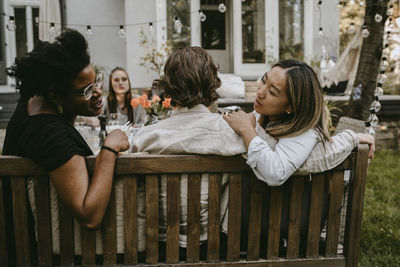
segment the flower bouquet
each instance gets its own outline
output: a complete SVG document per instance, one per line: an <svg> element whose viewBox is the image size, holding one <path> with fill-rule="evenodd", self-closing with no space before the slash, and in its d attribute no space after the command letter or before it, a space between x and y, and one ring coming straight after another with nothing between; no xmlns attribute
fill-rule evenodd
<svg viewBox="0 0 400 267"><path fill-rule="evenodd" d="M149 100L147 95L145 94L138 97L133 98L131 101L131 106L136 109L140 105L146 110L147 114L147 119L145 125L153 124L161 120L165 119L169 117L172 111L171 102L171 98L165 98L163 102L157 94L152 96L151 100Z"/></svg>

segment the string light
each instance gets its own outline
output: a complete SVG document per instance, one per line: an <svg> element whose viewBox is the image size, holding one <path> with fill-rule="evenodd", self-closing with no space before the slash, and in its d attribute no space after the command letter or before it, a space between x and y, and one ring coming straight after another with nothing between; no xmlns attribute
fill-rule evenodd
<svg viewBox="0 0 400 267"><path fill-rule="evenodd" d="M374 98L374 99L370 107L372 109L376 111L374 112L379 112L381 109L381 105L379 101L379 96L375 95Z"/></svg>
<svg viewBox="0 0 400 267"><path fill-rule="evenodd" d="M372 126L377 126L379 121L375 111L375 109L370 109L370 114L367 120L369 123L370 121L371 126L374 127Z"/></svg>
<svg viewBox="0 0 400 267"><path fill-rule="evenodd" d="M199 12L199 17L201 22L204 22L206 20L206 16L200 9Z"/></svg>
<svg viewBox="0 0 400 267"><path fill-rule="evenodd" d="M365 23L364 23L362 32L362 36L363 38L367 38L369 36L369 32Z"/></svg>
<svg viewBox="0 0 400 267"><path fill-rule="evenodd" d="M321 18L322 14L321 9L322 1L320 1L322 0L318 1L318 5L319 17L319 36L323 36L323 29L321 21Z"/></svg>
<svg viewBox="0 0 400 267"><path fill-rule="evenodd" d="M364 133L369 134L373 136L375 136L375 134L376 134L374 129L373 128L372 126L371 128L371 124L368 120L366 123L365 121L365 129Z"/></svg>
<svg viewBox="0 0 400 267"><path fill-rule="evenodd" d="M386 14L389 16L392 16L394 12L393 8L393 4L391 4L387 10Z"/></svg>
<svg viewBox="0 0 400 267"><path fill-rule="evenodd" d="M337 9L341 9L343 6L343 1L339 1L336 7Z"/></svg>
<svg viewBox="0 0 400 267"><path fill-rule="evenodd" d="M182 25L182 24L179 18L177 17L175 17L174 28L178 33L181 33Z"/></svg>
<svg viewBox="0 0 400 267"><path fill-rule="evenodd" d="M224 13L226 12L226 7L223 2L221 2L218 7L219 12Z"/></svg>
<svg viewBox="0 0 400 267"><path fill-rule="evenodd" d="M355 3L355 1L354 0L350 0L349 3L350 5L354 5Z"/></svg>
<svg viewBox="0 0 400 267"><path fill-rule="evenodd" d="M385 71L380 71L380 73L378 77L378 83L381 83L382 84L386 82L387 78L386 73L385 75Z"/></svg>
<svg viewBox="0 0 400 267"><path fill-rule="evenodd" d="M86 34L88 38L92 38L94 34L90 25L87 25L87 30Z"/></svg>
<svg viewBox="0 0 400 267"><path fill-rule="evenodd" d="M374 95L380 97L378 96L382 96L384 93L382 86L382 84L380 83L378 83L376 89L374 91Z"/></svg>
<svg viewBox="0 0 400 267"><path fill-rule="evenodd" d="M319 35L322 36L323 36L323 29L321 26L319 29Z"/></svg>
<svg viewBox="0 0 400 267"><path fill-rule="evenodd" d="M154 33L154 29L153 24L151 21L149 24L149 31L150 33Z"/></svg>
<svg viewBox="0 0 400 267"><path fill-rule="evenodd" d="M9 31L14 31L16 29L15 18L14 16L10 16L9 21L9 22L6 27Z"/></svg>
<svg viewBox="0 0 400 267"><path fill-rule="evenodd" d="M48 29L50 37L53 38L54 38L56 34L55 23L50 23L49 30Z"/></svg>
<svg viewBox="0 0 400 267"><path fill-rule="evenodd" d="M36 16L35 19L35 24L38 25L39 23L39 17Z"/></svg>
<svg viewBox="0 0 400 267"><path fill-rule="evenodd" d="M126 37L126 32L123 25L120 25L120 30L119 28L118 34L121 39L125 39Z"/></svg>
<svg viewBox="0 0 400 267"><path fill-rule="evenodd" d="M386 71L387 67L388 69L389 64L386 57L382 57L381 63L380 66L380 70L382 71Z"/></svg>

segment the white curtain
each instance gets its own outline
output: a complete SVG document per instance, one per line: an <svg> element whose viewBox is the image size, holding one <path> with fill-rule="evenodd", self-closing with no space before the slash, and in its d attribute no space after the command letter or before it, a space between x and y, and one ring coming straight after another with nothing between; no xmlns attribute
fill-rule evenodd
<svg viewBox="0 0 400 267"><path fill-rule="evenodd" d="M56 36L61 32L61 16L60 5L59 0L40 0L39 23L39 39L43 41L53 41ZM54 23L54 29L50 29L50 23Z"/></svg>

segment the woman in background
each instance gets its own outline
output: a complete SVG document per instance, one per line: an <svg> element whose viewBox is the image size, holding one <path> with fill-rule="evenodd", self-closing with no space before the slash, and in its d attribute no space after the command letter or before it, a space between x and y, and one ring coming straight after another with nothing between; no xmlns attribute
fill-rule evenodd
<svg viewBox="0 0 400 267"><path fill-rule="evenodd" d="M117 120L120 125L124 124L129 121L134 125L136 124L140 125L145 123L147 117L146 112L142 106L138 106L137 108L133 109L130 103L132 98L130 78L124 68L119 67L115 67L111 72L109 79L109 93L107 97L103 96L103 112L107 117L108 121L110 120ZM96 118L85 118L86 122L90 125L95 126L99 126L99 120ZM116 114L117 118L111 118L115 115L110 114Z"/></svg>

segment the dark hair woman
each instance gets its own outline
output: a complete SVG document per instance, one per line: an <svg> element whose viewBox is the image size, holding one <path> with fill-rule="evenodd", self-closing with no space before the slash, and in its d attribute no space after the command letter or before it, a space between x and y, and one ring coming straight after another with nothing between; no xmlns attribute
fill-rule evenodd
<svg viewBox="0 0 400 267"><path fill-rule="evenodd" d="M18 105L8 125L4 145L3 155L16 155L33 159L36 163L48 171L50 177L61 200L72 212L75 218L83 225L90 228L97 227L101 222L109 200L112 185L114 165L118 152L123 151L129 148L129 144L126 134L119 130L113 131L108 135L100 152L97 156L93 176L89 178L84 157L93 154L87 144L74 127L74 121L77 115L90 116L99 115L102 111L102 75L96 77L94 69L90 64L90 57L87 51L87 42L81 34L74 30L64 30L53 43L39 41L33 50L25 56L16 59L15 64L7 69L7 74L16 79L16 86L21 95Z"/></svg>

